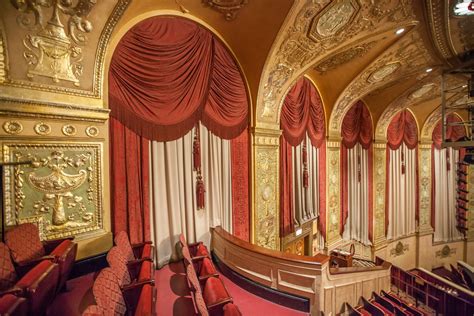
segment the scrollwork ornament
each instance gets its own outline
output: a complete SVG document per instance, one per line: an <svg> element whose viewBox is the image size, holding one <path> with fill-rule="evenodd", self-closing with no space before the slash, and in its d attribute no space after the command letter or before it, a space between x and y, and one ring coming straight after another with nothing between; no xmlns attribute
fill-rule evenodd
<svg viewBox="0 0 474 316"><path fill-rule="evenodd" d="M49 135L51 132L51 126L43 122L41 122L36 124L35 123L34 129L35 133L39 135L46 136L44 135Z"/></svg>
<svg viewBox="0 0 474 316"><path fill-rule="evenodd" d="M98 127L94 126L90 126L86 128L85 132L87 136L92 137L96 137L98 136L100 131Z"/></svg>
<svg viewBox="0 0 474 316"><path fill-rule="evenodd" d="M222 13L227 21L230 21L235 19L237 15L237 13L242 7L248 3L248 0L228 0L224 1L220 0L203 0L203 3L209 6Z"/></svg>
<svg viewBox="0 0 474 316"><path fill-rule="evenodd" d="M16 121L6 121L3 125L3 130L7 133L13 135L15 135L21 133L23 130L23 126L20 122Z"/></svg>
<svg viewBox="0 0 474 316"><path fill-rule="evenodd" d="M76 135L77 130L75 126L69 124L62 126L62 133L66 136L72 136Z"/></svg>

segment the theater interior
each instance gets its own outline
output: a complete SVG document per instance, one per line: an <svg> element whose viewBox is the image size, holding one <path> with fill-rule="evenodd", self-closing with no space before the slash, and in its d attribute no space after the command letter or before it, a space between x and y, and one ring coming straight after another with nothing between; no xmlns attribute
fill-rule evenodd
<svg viewBox="0 0 474 316"><path fill-rule="evenodd" d="M474 0L0 0L0 207L1 211L0 272L0 315L171 315L175 316L210 315L474 315Z"/></svg>

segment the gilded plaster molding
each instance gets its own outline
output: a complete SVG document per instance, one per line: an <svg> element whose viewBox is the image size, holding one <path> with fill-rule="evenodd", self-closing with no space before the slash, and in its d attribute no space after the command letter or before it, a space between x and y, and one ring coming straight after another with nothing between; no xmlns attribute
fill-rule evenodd
<svg viewBox="0 0 474 316"><path fill-rule="evenodd" d="M225 20L230 21L234 20L236 18L238 11L242 8L247 4L248 4L248 0L228 0L224 1L218 0L202 0L203 3L214 9L219 12L221 12L224 16Z"/></svg>
<svg viewBox="0 0 474 316"><path fill-rule="evenodd" d="M102 144L96 143L30 143L12 142L3 144L3 161L7 162L32 160L31 165L23 165L5 169L5 189L3 198L5 203L5 222L7 226L15 225L26 222L33 222L39 225L41 240L47 240L75 236L85 237L103 230L102 187Z"/></svg>
<svg viewBox="0 0 474 316"><path fill-rule="evenodd" d="M278 128L279 116L284 95L292 83L308 68L328 56L344 43L357 41L364 37L370 36L369 32L383 25L384 29L377 33L378 34L395 27L409 23L416 23L411 0L390 1L386 0L376 2L365 0L342 0L332 1L326 0L309 2L301 0L296 0L278 34L265 65L257 99L256 120L257 127L263 124L270 124L274 130Z"/></svg>
<svg viewBox="0 0 474 316"><path fill-rule="evenodd" d="M450 255L456 254L456 248L450 248L449 245L445 245L443 248L435 253L436 257L440 257L442 259L447 258L452 256Z"/></svg>
<svg viewBox="0 0 474 316"><path fill-rule="evenodd" d="M431 191L432 187L431 162L431 144L419 144L419 182L420 186L419 197L419 232L432 232L431 221Z"/></svg>
<svg viewBox="0 0 474 316"><path fill-rule="evenodd" d="M457 54L452 44L449 33L447 31L449 20L447 19L446 10L449 10L450 5L446 6L445 1L431 0L427 0L425 3L425 7L427 10L428 14L427 14L430 32L435 46L440 55L444 59L448 62L452 58L456 56Z"/></svg>
<svg viewBox="0 0 474 316"><path fill-rule="evenodd" d="M326 221L327 219L326 227L327 235L325 239L327 247L330 248L335 243L342 239L339 232L341 203L340 205L341 197L340 195L341 191L340 172L341 168L340 163L340 141L327 141L327 163L326 161L327 168L326 178L327 188L327 210Z"/></svg>
<svg viewBox="0 0 474 316"><path fill-rule="evenodd" d="M468 224L467 239L470 241L474 241L474 165L469 165L468 168L468 180L467 189L469 192L467 199L469 200L468 207Z"/></svg>
<svg viewBox="0 0 474 316"><path fill-rule="evenodd" d="M386 241L385 230L385 211L386 203L385 199L386 193L386 143L376 143L373 145L374 159L374 183L373 188L374 192L373 196L374 214L374 235L374 246L376 247Z"/></svg>
<svg viewBox="0 0 474 316"><path fill-rule="evenodd" d="M21 122L15 120L11 120L9 121L5 121L3 125L2 126L4 131L8 134L13 135L20 134L23 130L23 126L21 123Z"/></svg>
<svg viewBox="0 0 474 316"><path fill-rule="evenodd" d="M434 60L429 51L424 45L419 31L412 31L397 42L384 52L358 75L352 81L341 94L336 102L329 121L329 135L340 135L340 128L344 116L351 106L355 102L374 90L382 87L392 82L420 71L421 69L434 62Z"/></svg>
<svg viewBox="0 0 474 316"><path fill-rule="evenodd" d="M255 205L253 216L253 226L254 224L253 235L254 243L263 247L276 250L280 250L279 237L279 229L280 225L279 218L279 138L280 134L273 131L255 130L253 134L254 152L254 161Z"/></svg>
<svg viewBox="0 0 474 316"><path fill-rule="evenodd" d="M4 31L0 20L0 84L2 84L6 81L8 80L8 63L6 45Z"/></svg>

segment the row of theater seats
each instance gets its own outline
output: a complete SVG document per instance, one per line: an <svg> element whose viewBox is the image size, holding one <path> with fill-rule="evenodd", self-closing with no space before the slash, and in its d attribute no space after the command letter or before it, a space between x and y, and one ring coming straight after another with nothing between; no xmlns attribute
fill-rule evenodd
<svg viewBox="0 0 474 316"><path fill-rule="evenodd" d="M425 315L423 312L414 306L412 306L404 301L393 293L388 293L382 290L381 295L379 295L373 291L372 295L372 299L368 300L362 297L362 305L354 308L347 304L348 308L349 315L353 316L356 315L372 315L376 316L393 315L421 316Z"/></svg>
<svg viewBox="0 0 474 316"><path fill-rule="evenodd" d="M44 315L48 306L54 299L56 295L65 285L74 264L77 251L77 244L73 242L71 238L41 242L38 229L35 224L27 223L16 226L5 233L5 243L0 243L0 315Z"/></svg>
<svg viewBox="0 0 474 316"><path fill-rule="evenodd" d="M108 267L100 271L94 282L92 291L95 299L95 304L87 307L83 314L88 316L127 315L134 315L138 316L151 315L155 315L156 299L156 292L154 276L154 263L152 258L153 250L153 246L151 242L146 242L138 244L131 244L127 235L124 231L117 233L114 239L115 246L110 249L107 256Z"/></svg>
<svg viewBox="0 0 474 316"><path fill-rule="evenodd" d="M180 243L182 248L183 262L185 267L188 284L195 308L195 312L199 315L204 316L213 315L238 316L242 315L238 307L233 303L233 299L228 292L214 265L211 260L209 253L205 245L201 242L189 244L187 243L183 234L180 234Z"/></svg>
<svg viewBox="0 0 474 316"><path fill-rule="evenodd" d="M470 269L468 268L467 264L459 264L458 262L457 266L450 264L450 270L443 267L437 269L433 269L434 273L455 283L469 290L474 291L474 275Z"/></svg>

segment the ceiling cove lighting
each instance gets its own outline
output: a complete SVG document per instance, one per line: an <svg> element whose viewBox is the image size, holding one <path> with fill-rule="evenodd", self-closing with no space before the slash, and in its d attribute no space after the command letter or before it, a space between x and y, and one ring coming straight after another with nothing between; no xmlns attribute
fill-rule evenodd
<svg viewBox="0 0 474 316"><path fill-rule="evenodd" d="M398 35L402 34L405 30L404 28L399 28L401 29L398 29L395 33Z"/></svg>
<svg viewBox="0 0 474 316"><path fill-rule="evenodd" d="M426 69L427 74L428 73L432 72L433 69L431 68L427 68L429 69Z"/></svg>

